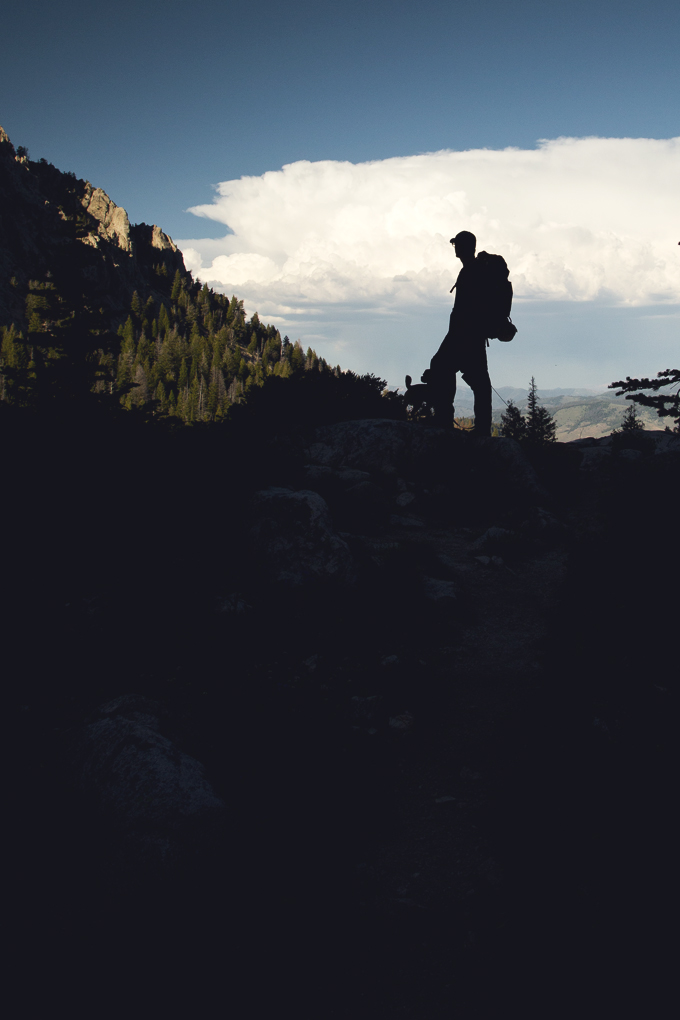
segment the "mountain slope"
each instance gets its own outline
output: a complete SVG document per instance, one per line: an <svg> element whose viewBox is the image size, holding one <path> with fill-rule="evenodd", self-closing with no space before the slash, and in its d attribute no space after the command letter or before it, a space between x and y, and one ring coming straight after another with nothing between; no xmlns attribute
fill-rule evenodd
<svg viewBox="0 0 680 1020"><path fill-rule="evenodd" d="M176 272L188 278L181 253L172 240L157 227L145 224L131 225L125 210L115 204L103 190L58 169L45 160L34 162L15 150L5 131L0 126L0 325L16 324L21 327L26 326L25 301L30 279L50 277L61 293L83 298L94 306L101 307L112 319L127 312L134 290L149 292L158 300L166 297Z"/></svg>
<svg viewBox="0 0 680 1020"><path fill-rule="evenodd" d="M46 161L31 162L21 148L17 151L0 127L0 402L22 406L65 404L91 391L131 408L141 408L187 422L218 420L254 386L260 387L269 376L289 377L312 371L337 377L341 389L354 384L356 376L328 366L324 359L281 336L275 326L264 325L255 312L248 321L241 301L213 291L194 280L174 242L155 225L131 225L125 210L115 204L103 190L58 169ZM369 396L385 384L369 379Z"/></svg>

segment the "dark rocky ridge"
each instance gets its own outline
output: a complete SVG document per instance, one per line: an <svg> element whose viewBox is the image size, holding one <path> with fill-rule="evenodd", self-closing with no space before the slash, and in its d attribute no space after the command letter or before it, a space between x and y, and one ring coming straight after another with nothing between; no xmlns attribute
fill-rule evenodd
<svg viewBox="0 0 680 1020"><path fill-rule="evenodd" d="M531 459L512 441L482 440L393 421L354 421L321 428L307 435L301 465L288 463L228 528L250 552L245 572L235 575L224 560L211 584L189 576L164 584L149 570L141 587L102 574L100 588L30 591L3 609L17 649L6 660L15 695L10 738L22 776L17 784L23 893L20 942L65 992L74 986L64 958L79 959L79 988L99 987L112 967L124 998L139 980L175 1009L223 995L259 1016L288 1000L302 1017L494 1017L508 1000L522 1002L524 1015L542 1017L587 994L621 1004L634 993L621 971L636 968L661 996L666 978L664 903L672 868L667 755L673 729L671 663L663 648L644 666L649 634L671 632L673 610L627 605L631 579L636 591L653 590L666 570L663 558L678 494L678 453L667 436L630 436L594 462L598 440L540 451ZM209 822L183 808L180 779L162 782L147 826L140 829L137 796L144 770L114 764L156 761L160 752L178 778L185 760L200 798L212 806ZM119 720L97 749L92 725L122 703ZM78 734L87 747L85 779L72 780L78 759L68 752ZM28 644L35 627L44 637L39 647ZM40 834L47 825L52 836L48 852Z"/></svg>

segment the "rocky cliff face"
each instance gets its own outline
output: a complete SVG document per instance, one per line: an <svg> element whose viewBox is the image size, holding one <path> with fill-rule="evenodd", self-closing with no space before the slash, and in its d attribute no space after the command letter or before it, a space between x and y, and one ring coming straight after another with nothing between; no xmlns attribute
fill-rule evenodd
<svg viewBox="0 0 680 1020"><path fill-rule="evenodd" d="M183 275L187 273L181 254L172 240L155 225L131 225L126 210L115 204L103 190L58 169L45 161L34 162L16 152L5 131L0 126L0 324L23 324L25 295L28 281L50 275L60 287L106 309L114 319L127 311L133 290L162 299L177 270Z"/></svg>

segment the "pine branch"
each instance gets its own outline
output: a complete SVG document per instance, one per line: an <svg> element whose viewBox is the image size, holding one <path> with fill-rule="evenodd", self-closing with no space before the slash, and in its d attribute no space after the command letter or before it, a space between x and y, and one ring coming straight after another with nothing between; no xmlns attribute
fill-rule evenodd
<svg viewBox="0 0 680 1020"><path fill-rule="evenodd" d="M676 383L680 386L680 369L667 369L657 373L657 379L651 380L647 378L637 379L626 377L625 381L619 381L609 384L608 388L613 389L617 389L617 396L634 391L650 389L655 391L661 389L662 387Z"/></svg>
<svg viewBox="0 0 680 1020"><path fill-rule="evenodd" d="M643 406L654 408L659 417L673 417L675 422L676 430L680 432L680 369L667 369L657 373L657 379L633 379L629 377L623 380L610 384L608 388L616 389L616 396L627 394L626 399L631 400ZM668 386L675 387L675 392L652 395L640 391L647 390L658 391Z"/></svg>

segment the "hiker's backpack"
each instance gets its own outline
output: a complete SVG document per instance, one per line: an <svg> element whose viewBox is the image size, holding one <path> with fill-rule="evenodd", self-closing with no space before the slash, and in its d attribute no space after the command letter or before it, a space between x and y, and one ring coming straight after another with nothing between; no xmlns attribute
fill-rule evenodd
<svg viewBox="0 0 680 1020"><path fill-rule="evenodd" d="M509 270L502 256L481 251L475 258L483 283L485 315L482 325L483 331L488 339L498 339L504 342L510 342L518 331L510 319L513 291L512 285L508 279Z"/></svg>

